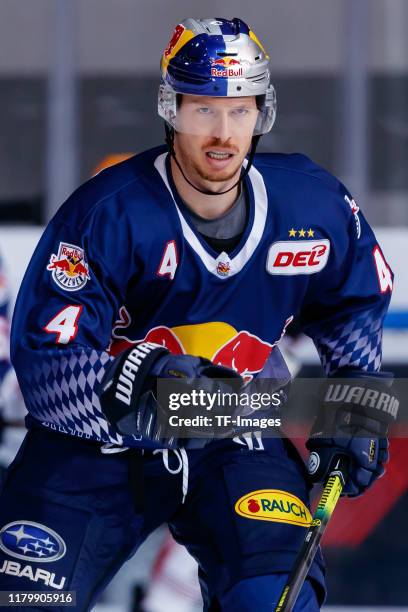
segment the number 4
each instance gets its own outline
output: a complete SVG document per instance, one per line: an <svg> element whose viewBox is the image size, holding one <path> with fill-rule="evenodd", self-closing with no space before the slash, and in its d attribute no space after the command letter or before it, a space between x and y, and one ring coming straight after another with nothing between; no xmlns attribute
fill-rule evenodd
<svg viewBox="0 0 408 612"><path fill-rule="evenodd" d="M378 245L374 248L373 252L380 288L381 293L385 293L388 291L392 292L393 286L392 273L385 260L378 246Z"/></svg>
<svg viewBox="0 0 408 612"><path fill-rule="evenodd" d="M78 331L77 321L82 311L83 307L79 306L70 305L61 310L57 315L53 317L43 329L48 333L53 333L57 334L56 343L61 344L67 344L73 339L74 339Z"/></svg>

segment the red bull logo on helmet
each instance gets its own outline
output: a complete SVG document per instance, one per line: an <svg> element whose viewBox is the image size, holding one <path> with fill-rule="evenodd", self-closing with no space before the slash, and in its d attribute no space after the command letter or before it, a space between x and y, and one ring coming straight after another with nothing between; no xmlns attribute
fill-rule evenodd
<svg viewBox="0 0 408 612"><path fill-rule="evenodd" d="M176 26L171 38L163 54L161 62L162 69L164 74L166 74L168 67L170 61L188 41L194 37L194 33L188 29L181 23Z"/></svg>
<svg viewBox="0 0 408 612"><path fill-rule="evenodd" d="M242 76L243 70L241 62L232 57L224 57L213 60L211 66L211 76L218 77L233 77Z"/></svg>
<svg viewBox="0 0 408 612"><path fill-rule="evenodd" d="M61 242L57 254L51 254L50 260L47 266L47 270L51 272L54 282L63 289L67 291L77 291L84 287L87 282L90 278L88 265L85 260L85 254L83 249L75 245Z"/></svg>
<svg viewBox="0 0 408 612"><path fill-rule="evenodd" d="M175 47L186 28L181 24L178 24L175 28L171 38L163 54L167 57L171 54L174 48Z"/></svg>

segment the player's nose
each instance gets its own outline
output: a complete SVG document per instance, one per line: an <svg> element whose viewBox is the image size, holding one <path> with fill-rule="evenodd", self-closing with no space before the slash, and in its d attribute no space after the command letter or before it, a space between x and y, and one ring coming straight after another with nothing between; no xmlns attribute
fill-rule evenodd
<svg viewBox="0 0 408 612"><path fill-rule="evenodd" d="M227 112L219 112L213 125L212 136L218 139L223 142L225 142L232 137L232 124Z"/></svg>

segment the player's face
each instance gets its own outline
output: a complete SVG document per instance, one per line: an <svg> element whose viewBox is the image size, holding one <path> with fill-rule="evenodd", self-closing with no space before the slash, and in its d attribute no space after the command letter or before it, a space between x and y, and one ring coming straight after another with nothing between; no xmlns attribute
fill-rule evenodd
<svg viewBox="0 0 408 612"><path fill-rule="evenodd" d="M225 182L235 177L239 172L243 161L249 149L258 114L255 97L219 98L189 95L183 97L177 112L177 128L175 136L175 146L176 154L183 168L193 180L199 179L212 182Z"/></svg>

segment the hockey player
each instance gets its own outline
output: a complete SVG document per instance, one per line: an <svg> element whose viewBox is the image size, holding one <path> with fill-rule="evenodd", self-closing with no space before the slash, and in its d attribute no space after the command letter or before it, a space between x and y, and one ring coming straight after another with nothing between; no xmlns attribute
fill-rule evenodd
<svg viewBox="0 0 408 612"><path fill-rule="evenodd" d="M17 302L12 331L12 357L28 409L30 431L9 471L0 502L0 590L76 591L76 610L89 610L105 585L154 528L167 521L174 537L197 559L205 611L272 610L310 520L307 471L289 441L278 438L263 439L259 434L205 442L184 438L168 440L158 425L154 383L170 376L201 379L205 385L215 384L213 378L253 380L268 373L276 344L294 315L315 343L327 375L359 376L359 386L369 394L387 394L387 375L380 375L382 322L392 291L392 275L373 234L353 198L340 182L302 155L254 154L258 138L272 128L277 107L265 50L249 27L240 19L187 19L178 25L162 57L159 113L166 122L167 146L148 151L100 173L73 193L48 225L27 270ZM325 394L318 424L308 443L313 481L325 479L334 456L341 452L350 459L346 495L362 494L384 471L388 413L379 405L362 406L361 393L353 402L335 401ZM319 553L311 567L294 610L316 611L324 600L324 564ZM345 439L341 424L351 423L352 434Z"/></svg>

